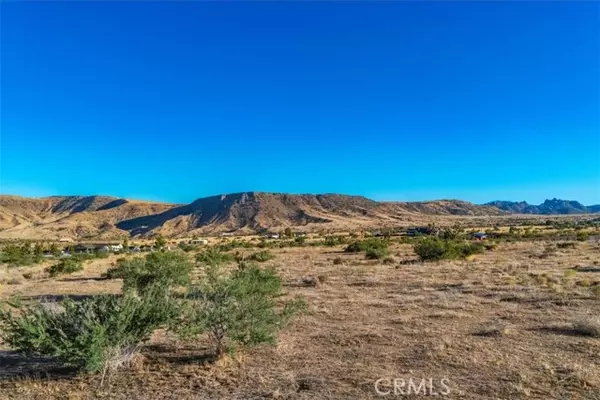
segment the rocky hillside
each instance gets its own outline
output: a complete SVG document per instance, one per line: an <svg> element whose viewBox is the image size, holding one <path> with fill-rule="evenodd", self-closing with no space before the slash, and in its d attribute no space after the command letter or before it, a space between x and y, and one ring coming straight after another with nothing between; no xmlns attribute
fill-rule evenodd
<svg viewBox="0 0 600 400"><path fill-rule="evenodd" d="M0 237L35 238L55 239L61 237L84 238L96 238L122 236L126 236L128 232L123 232L114 225L118 222L147 215L160 213L177 206L172 204L156 203L123 199L106 196L55 196L37 199L2 195L0 199Z"/></svg>
<svg viewBox="0 0 600 400"><path fill-rule="evenodd" d="M288 227L309 231L324 229L348 229L386 225L400 225L434 216L487 216L511 213L568 213L592 211L578 203L549 200L539 206L531 206L526 203L496 202L485 205L479 205L457 200L442 200L426 202L377 202L364 197L334 194L312 195L296 195L277 193L246 192L201 198L185 205L145 202L105 196L59 196L33 199L13 196L0 196L0 238L34 238L55 239L63 237L82 239L92 239L161 234L167 236L186 236L193 233L206 234L224 232L250 233L281 229Z"/></svg>
<svg viewBox="0 0 600 400"><path fill-rule="evenodd" d="M556 215L559 214L580 214L600 212L600 205L586 206L576 201L561 200L555 198L550 200L548 199L539 205L532 205L525 202L497 201L487 203L487 205L492 206L511 213L526 214Z"/></svg>
<svg viewBox="0 0 600 400"><path fill-rule="evenodd" d="M116 226L134 236L151 232L159 232L166 235L173 235L198 230L202 232L217 232L228 231L257 232L280 229L290 226L311 230L323 228L348 228L366 225L396 223L412 215L495 215L504 213L493 207L477 206L466 202L451 200L419 203L377 202L364 197L333 194L313 195L295 195L275 193L263 193L247 192L198 199L190 204L174 208L157 215L150 215L121 222Z"/></svg>

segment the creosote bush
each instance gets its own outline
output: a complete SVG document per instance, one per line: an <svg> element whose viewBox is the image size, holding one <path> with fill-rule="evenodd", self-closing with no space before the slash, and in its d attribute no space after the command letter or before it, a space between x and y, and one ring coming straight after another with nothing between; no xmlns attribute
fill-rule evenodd
<svg viewBox="0 0 600 400"><path fill-rule="evenodd" d="M196 255L196 262L200 264L213 265L231 262L235 261L234 255L220 251L217 247L210 247L210 248Z"/></svg>
<svg viewBox="0 0 600 400"><path fill-rule="evenodd" d="M177 285L185 285L189 283L192 265L188 260L185 254L178 252L164 251L159 251L148 254L145 258L119 259L117 267L109 269L106 273L106 278L113 279L119 278L123 279L123 287L125 291L132 289L141 292L151 285L157 283L162 287L169 287Z"/></svg>
<svg viewBox="0 0 600 400"><path fill-rule="evenodd" d="M366 251L365 255L366 259L381 259L385 258L388 254L388 248L386 247L383 247L379 248L368 248Z"/></svg>
<svg viewBox="0 0 600 400"><path fill-rule="evenodd" d="M414 245L414 250L423 261L432 261L444 259L455 259L464 258L474 254L482 253L484 250L484 245L480 243L474 243L462 240L445 240L437 238L427 238L420 241Z"/></svg>
<svg viewBox="0 0 600 400"><path fill-rule="evenodd" d="M589 239L589 235L587 232L579 231L581 232L577 232L576 237L577 241L585 242L586 241Z"/></svg>
<svg viewBox="0 0 600 400"><path fill-rule="evenodd" d="M303 301L298 299L285 303L280 309L277 305L277 300L281 295L281 280L272 269L263 269L252 265L226 273L217 262L206 266L198 285L190 288L190 295L180 319L173 325L173 329L183 338L192 338L207 333L214 345L215 354L219 356L226 352L233 353L238 346L252 346L262 343L275 343L278 330L284 326L290 317L302 310L305 305Z"/></svg>
<svg viewBox="0 0 600 400"><path fill-rule="evenodd" d="M153 331L164 325L178 314L173 302L163 294L165 289L155 286L146 291L141 297L130 293L122 296L110 295L100 295L77 302L71 299L65 299L52 309L40 303L26 306L18 303L10 303L19 313L13 313L7 310L0 311L0 335L5 343L15 350L30 355L54 356L68 366L83 368L89 372L106 372L128 362L137 352L141 344L150 338Z"/></svg>
<svg viewBox="0 0 600 400"><path fill-rule="evenodd" d="M41 262L43 258L43 246L39 243L32 247L29 243L23 243L22 245L8 244L4 245L0 250L0 263L6 263L11 267L32 265Z"/></svg>
<svg viewBox="0 0 600 400"><path fill-rule="evenodd" d="M387 240L376 238L369 238L367 239L353 242L346 247L344 251L347 252L357 252L366 251L370 249L383 249L383 248L387 249L389 244Z"/></svg>
<svg viewBox="0 0 600 400"><path fill-rule="evenodd" d="M252 261L261 262L265 262L270 260L274 258L275 256L271 252L267 250L263 250L252 254L248 257L248 260Z"/></svg>
<svg viewBox="0 0 600 400"><path fill-rule="evenodd" d="M70 258L63 258L58 263L51 266L46 269L50 276L53 277L64 274L69 274L83 270L83 266L79 260Z"/></svg>
<svg viewBox="0 0 600 400"><path fill-rule="evenodd" d="M347 243L347 239L343 236L339 235L334 235L336 236L326 236L323 241L323 245L328 246L333 246L342 245Z"/></svg>

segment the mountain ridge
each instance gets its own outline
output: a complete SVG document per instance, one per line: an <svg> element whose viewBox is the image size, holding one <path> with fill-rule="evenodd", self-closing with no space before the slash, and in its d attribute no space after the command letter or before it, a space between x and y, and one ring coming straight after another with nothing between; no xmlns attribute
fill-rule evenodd
<svg viewBox="0 0 600 400"><path fill-rule="evenodd" d="M516 202L512 201L502 201L498 200L486 203L486 205L493 206L505 211L513 213L526 214L552 215L567 214L578 214L595 213L600 212L600 205L596 205L586 206L577 201L571 200L565 200L554 198L552 199L547 199L542 203L538 205L530 204L525 201Z"/></svg>
<svg viewBox="0 0 600 400"><path fill-rule="evenodd" d="M330 193L326 194L297 194L262 192L240 192L199 198L188 204L177 204L128 199L110 196L55 196L31 198L0 194L0 237L41 238L73 237L83 239L96 239L127 236L146 236L160 234L167 236L183 236L192 233L206 234L226 232L254 233L293 227L309 231L323 229L350 229L363 226L384 225L395 225L412 218L442 216L490 216L518 214L566 214L600 212L600 206L584 206L577 202L556 199L548 200L538 206L522 202L497 201L479 205L464 201L451 199L416 202L403 202L377 201L361 196Z"/></svg>

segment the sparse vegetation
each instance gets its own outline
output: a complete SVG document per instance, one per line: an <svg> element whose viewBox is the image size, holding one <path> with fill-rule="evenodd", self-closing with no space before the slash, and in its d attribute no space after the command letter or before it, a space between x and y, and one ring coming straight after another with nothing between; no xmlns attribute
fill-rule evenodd
<svg viewBox="0 0 600 400"><path fill-rule="evenodd" d="M343 236L339 235L332 236L330 235L325 237L322 243L326 246L331 246L329 247L335 246L342 245L347 243L347 239Z"/></svg>
<svg viewBox="0 0 600 400"><path fill-rule="evenodd" d="M223 252L216 247L211 247L206 250L197 254L196 257L196 262L200 264L212 265L216 265L229 262L234 262L235 258L232 254Z"/></svg>
<svg viewBox="0 0 600 400"><path fill-rule="evenodd" d="M78 260L70 258L64 258L57 263L47 268L46 270L52 278L59 275L69 274L83 270L83 264Z"/></svg>
<svg viewBox="0 0 600 400"><path fill-rule="evenodd" d="M0 336L12 349L30 355L43 355L56 357L68 366L83 368L90 372L107 372L127 363L138 351L141 343L149 339L153 331L167 323L176 314L171 302L162 295L162 290L147 290L142 298L128 293L123 296L101 295L78 302L68 299L61 302L57 309L51 309L40 303L25 305L18 303L10 303L12 307L18 310L16 314L8 310L0 311Z"/></svg>
<svg viewBox="0 0 600 400"><path fill-rule="evenodd" d="M248 258L249 261L264 262L271 260L275 257L273 253L272 253L267 250L264 250L251 254Z"/></svg>
<svg viewBox="0 0 600 400"><path fill-rule="evenodd" d="M459 240L446 240L435 238L426 238L415 244L414 249L415 253L419 256L422 261L435 261L445 259L452 259L463 258L483 252L484 247L480 242L475 243Z"/></svg>
<svg viewBox="0 0 600 400"><path fill-rule="evenodd" d="M281 286L280 280L273 270L264 270L254 266L225 273L217 262L205 267L199 284L191 288L191 295L182 319L177 322L174 328L182 337L188 338L207 333L213 343L215 353L218 357L225 352L233 353L237 346L251 346L263 343L275 343L278 331L290 317L299 311L304 304L300 301L287 302L279 312L276 306L276 299L280 296Z"/></svg>
<svg viewBox="0 0 600 400"><path fill-rule="evenodd" d="M466 241L472 231L467 228L456 238L383 236L345 235L358 252L339 253L340 248L313 246L289 249L287 240L268 240L269 248L246 250L245 245L229 252L222 251L229 238L219 244L202 246L198 263L194 265L188 284L169 283L157 288L158 306L169 305L169 315L150 327L140 340L124 341L104 337L103 329L114 336L113 319L126 326L142 323L135 313L121 310L123 296L145 302L151 288L162 279L149 278L149 286L139 289L136 282L112 299L104 312L85 305L87 318L71 325L85 325L77 344L62 342L74 349L51 360L31 356L57 353L23 352L4 339L5 349L24 353L0 353L1 375L28 377L24 380L3 380L1 390L14 399L26 392L49 399L60 393L70 393L74 398L107 391L98 388L100 377L85 376L49 381L29 376L56 372L57 362L101 374L131 364L116 374L110 374L109 388L129 397L152 397L170 392L193 398L201 388L204 397L221 398L254 393L257 376L266 377L259 391L270 394L280 390L283 397L295 397L301 384L308 397L338 396L341 392L355 398L372 398L373 388L337 382L344 372L357 381L365 380L365 374L346 370L348 357L359 358L366 367L379 366L369 376L378 376L379 371L412 368L415 356L426 361L417 368L433 374L427 359L444 366L462 390L473 390L469 382L476 377L479 397L492 397L499 390L511 399L519 392L501 378L506 374L484 349L492 345L500 351L511 351L521 360L536 352L541 355L527 363L511 364L510 373L543 380L551 390L583 396L599 387L592 372L576 378L588 386L577 386L557 380L544 380L544 361L593 359L597 336L591 316L600 299L600 260L596 241L577 242L573 233L556 240L525 240L526 230L521 227L522 239L511 242L496 240ZM19 295L28 307L36 307L39 294L44 309L56 314L65 311L60 298L71 293L78 305L119 289L120 283L96 279L118 256L96 261L77 274L87 283L74 279L49 279L41 267L29 268L0 266L0 295L5 300ZM486 252L467 263L460 261L466 254L452 247L459 254L432 266L420 265L412 246L428 239L483 247L496 242L494 252ZM123 256L107 273L107 278L146 277L146 256ZM279 293L264 297L250 292L271 286L269 274L251 255L264 252L277 256ZM281 313L296 295L311 298L311 310L301 321L282 330L288 318ZM387 247L389 254L379 259L365 260L369 248ZM215 265L220 282L207 289L207 270ZM281 388L278 380L286 376L297 376L288 392ZM195 253L163 251L152 253L167 257L173 253L194 261ZM245 348L277 341L281 344L275 349ZM401 350L388 334L392 329L404 343ZM22 306L7 309L15 319L22 315ZM560 248L562 243L574 243L576 251ZM463 358L462 349L469 348L474 359ZM231 319L242 313L246 318L238 325ZM28 333L40 339L42 330L35 328ZM215 359L224 353L236 355L236 362L227 357ZM149 303L145 305L149 317L156 317ZM48 265L80 256L48 261ZM404 329L407 321L423 321ZM157 382L148 377L168 374ZM244 239L255 246L261 239ZM531 398L541 394L532 386ZM191 341L183 344L174 334ZM328 382L326 390L316 377ZM94 349L87 347L90 342L99 344ZM3 336L10 330L1 325ZM487 231L478 225L473 231ZM61 322L60 329L71 329ZM496 231L506 232L506 225ZM258 273L260 277L245 276Z"/></svg>
<svg viewBox="0 0 600 400"><path fill-rule="evenodd" d="M377 238L370 238L360 241L355 241L348 245L344 250L346 252L351 252L349 253L357 252L366 251L370 249L379 249L388 248L389 242L385 240Z"/></svg>
<svg viewBox="0 0 600 400"><path fill-rule="evenodd" d="M388 255L388 248L386 247L370 247L366 249L365 255L366 259L382 259Z"/></svg>
<svg viewBox="0 0 600 400"><path fill-rule="evenodd" d="M192 265L184 254L177 252L156 252L148 254L145 258L119 259L117 267L108 270L106 274L107 278L111 279L122 278L124 291L133 289L140 293L144 291L149 287L153 285L164 288L168 288L177 285L185 285L189 282Z"/></svg>
<svg viewBox="0 0 600 400"><path fill-rule="evenodd" d="M556 243L557 248L562 249L575 249L577 244L578 243L572 242L560 242Z"/></svg>
<svg viewBox="0 0 600 400"><path fill-rule="evenodd" d="M576 237L577 241L584 242L588 240L589 239L589 235L588 233L583 231L579 231L578 233L577 231Z"/></svg>
<svg viewBox="0 0 600 400"><path fill-rule="evenodd" d="M7 244L2 247L0 251L0 263L6 263L11 267L32 265L38 263L42 260L43 252L43 248L41 244L37 244L33 247L28 243L24 243L20 245Z"/></svg>

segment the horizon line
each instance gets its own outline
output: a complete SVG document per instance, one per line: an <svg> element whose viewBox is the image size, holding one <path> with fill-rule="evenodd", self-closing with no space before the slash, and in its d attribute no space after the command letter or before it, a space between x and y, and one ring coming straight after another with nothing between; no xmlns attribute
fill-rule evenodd
<svg viewBox="0 0 600 400"><path fill-rule="evenodd" d="M15 197L30 199L44 199L60 197L110 197L116 200L120 199L130 201L136 201L150 203L158 203L174 205L183 205L190 204L198 200L214 197L247 194L271 194L275 195L310 196L319 196L334 195L352 197L361 197L379 203L423 203L441 201L460 201L483 206L495 202L502 202L525 203L532 205L540 205L549 200L557 200L573 202L577 202L585 206L592 206L596 204L585 205L578 200L568 199L564 199L557 197L547 198L539 204L529 202L525 200L516 200L496 199L480 203L459 198L452 198L448 197L427 199L428 200L377 200L365 195L330 192L314 193L275 192L269 191L240 191L236 192L219 193L211 195L198 197L188 202L176 202L154 199L148 199L141 196L117 196L109 194L71 194L67 195L61 194L57 194L37 196L29 196L25 195L0 192L0 196Z"/></svg>

